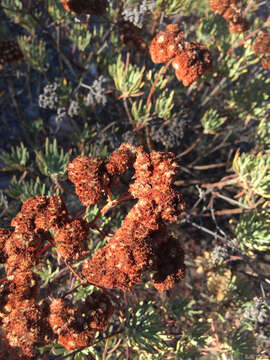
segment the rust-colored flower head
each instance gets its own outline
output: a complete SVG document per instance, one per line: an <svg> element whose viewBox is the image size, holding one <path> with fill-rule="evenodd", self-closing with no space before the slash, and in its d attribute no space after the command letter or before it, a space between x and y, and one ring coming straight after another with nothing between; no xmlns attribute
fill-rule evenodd
<svg viewBox="0 0 270 360"><path fill-rule="evenodd" d="M242 13L241 2L238 0L209 0L209 5L212 11L223 16L225 20L229 23L229 31L232 33L237 33L242 32L247 30L250 26L249 22L246 20Z"/></svg>
<svg viewBox="0 0 270 360"><path fill-rule="evenodd" d="M5 65L10 64L16 61L19 61L23 59L23 55L18 44L16 40L3 40L1 41L0 42L0 67Z"/></svg>
<svg viewBox="0 0 270 360"><path fill-rule="evenodd" d="M262 67L268 70L270 70L270 54L266 55L261 61Z"/></svg>
<svg viewBox="0 0 270 360"><path fill-rule="evenodd" d="M258 54L262 54L263 56L262 60L261 58L261 63L264 69L270 70L270 33L265 33L261 31L260 31L256 39L255 38L254 48L253 46L254 52L256 52Z"/></svg>
<svg viewBox="0 0 270 360"><path fill-rule="evenodd" d="M20 212L12 221L11 225L16 227L16 231L24 233L37 231L41 230L48 231L49 229L56 230L64 225L68 220L68 216L67 211L65 205L60 197L56 195L48 198L43 195L38 195L27 200L23 205Z"/></svg>
<svg viewBox="0 0 270 360"><path fill-rule="evenodd" d="M255 53L260 54L270 54L270 33L265 33L261 31L258 34L257 38L255 40L254 46L253 48Z"/></svg>
<svg viewBox="0 0 270 360"><path fill-rule="evenodd" d="M10 294L9 295L9 305L13 308L19 306L18 302L27 299L36 299L39 294L39 288L37 275L34 274L32 270L25 268L14 268L12 272L8 275L9 290Z"/></svg>
<svg viewBox="0 0 270 360"><path fill-rule="evenodd" d="M105 14L107 6L108 6L108 1L106 0L61 0L65 9L68 11L72 11L78 14L86 14L98 16L101 16Z"/></svg>
<svg viewBox="0 0 270 360"><path fill-rule="evenodd" d="M79 197L81 202L84 206L89 206L98 203L102 198L102 192L110 182L110 178L106 171L103 161L101 159L93 157L91 158L84 156L77 156L68 166L68 176L71 182L75 184L76 189L76 193Z"/></svg>
<svg viewBox="0 0 270 360"><path fill-rule="evenodd" d="M184 209L184 203L181 194L174 189L173 189L172 185L179 168L172 153L166 153L168 154L154 151L148 155L139 149L138 155L134 164L135 172L135 180L133 184L131 184L129 190L133 197L141 199L150 200L154 201L155 207L155 211L166 221L172 222L177 220L177 218Z"/></svg>
<svg viewBox="0 0 270 360"><path fill-rule="evenodd" d="M183 86L189 86L201 76L205 73L210 71L212 67L212 57L207 47L200 43L196 42L192 42L187 44L184 50L172 60L172 65L178 80L183 82Z"/></svg>
<svg viewBox="0 0 270 360"><path fill-rule="evenodd" d="M46 318L46 312L45 308L36 304L34 300L25 300L20 302L19 306L11 310L11 312L3 319L3 328L5 332L5 340L11 351L16 354L16 358L24 360L33 358L36 354L37 347L42 346L46 343L45 338L51 335L49 327Z"/></svg>
<svg viewBox="0 0 270 360"><path fill-rule="evenodd" d="M179 31L179 26L175 24L171 24L166 27L166 32L160 32L152 41L149 50L152 61L155 63L167 62L172 60L172 66L174 67L178 80L183 82L186 87L195 81L203 74L211 69L212 65L212 57L207 47L197 42L192 42L190 43L183 38L183 33Z"/></svg>
<svg viewBox="0 0 270 360"><path fill-rule="evenodd" d="M230 7L233 2L237 2L234 0L209 0L209 6L211 9L213 11L218 14L223 15L226 10Z"/></svg>
<svg viewBox="0 0 270 360"><path fill-rule="evenodd" d="M84 255L88 250L88 243L87 241L89 232L89 228L88 224L85 220L81 219L76 219L62 227L56 234L54 239L57 245L57 250L60 255L66 260L73 259L73 260L78 259Z"/></svg>
<svg viewBox="0 0 270 360"><path fill-rule="evenodd" d="M133 166L133 164L136 158L137 153L136 152L136 148L132 145L123 143L110 157L108 161L105 166L107 171L110 176L120 175L124 173Z"/></svg>
<svg viewBox="0 0 270 360"><path fill-rule="evenodd" d="M49 322L54 333L58 334L58 342L62 345L69 351L81 347L85 347L91 345L92 341L97 330L103 330L108 326L108 322L113 312L113 307L107 296L97 291L91 294L91 296L87 297L84 304L73 305L70 301L61 299L54 299L50 306L50 311Z"/></svg>
<svg viewBox="0 0 270 360"><path fill-rule="evenodd" d="M151 58L154 63L158 63L167 62L176 56L178 51L178 45L180 42L183 33L180 32L178 25L174 24L166 26L166 32L161 32L157 34L150 44L149 51Z"/></svg>

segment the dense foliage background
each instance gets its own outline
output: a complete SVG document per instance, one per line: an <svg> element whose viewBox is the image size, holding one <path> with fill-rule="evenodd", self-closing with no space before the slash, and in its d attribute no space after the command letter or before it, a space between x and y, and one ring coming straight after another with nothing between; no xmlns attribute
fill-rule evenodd
<svg viewBox="0 0 270 360"><path fill-rule="evenodd" d="M38 349L36 359L233 359L270 359L270 301L270 251L270 133L269 70L262 67L261 60L264 55L255 53L253 46L260 31L269 32L269 5L267 1L251 0L242 1L242 10L251 26L243 33L230 33L226 20L211 10L207 0L194 1L178 0L110 0L104 16L81 15L65 10L60 0L1 0L0 7L0 125L1 129L0 154L2 172L0 178L0 207L1 227L7 227L27 199L38 194L61 194L71 214L78 214L82 209L73 187L67 178L67 164L80 153L105 159L124 142L143 146L148 151L173 151L180 165L180 173L174 184L182 193L186 203L185 211L171 229L185 250L186 276L173 290L160 293L155 290L148 277L126 294L117 289L109 292L118 300L123 317L116 310L107 331L97 334L92 346L69 354L57 343ZM178 24L188 40L201 42L209 48L213 58L213 69L187 88L177 79L171 66L164 75L164 65L152 63L147 51L142 51L141 44L149 44L157 33L171 23ZM59 262L54 248L45 253L35 270L41 285L41 299L61 296L72 288L71 297L74 303L83 300L95 290L94 286L78 286L79 282L63 263ZM100 227L104 233L115 232L133 202L127 201L101 218ZM2 40L16 40L22 58L9 64L9 58L3 60ZM91 253L104 246L106 240L96 231L92 231L89 246ZM86 218L90 222L99 210L95 206L87 209ZM151 106L146 106L147 98L157 75L158 80L151 98ZM124 178L114 196L124 192L126 187ZM5 269L1 264L1 277L5 278ZM80 262L72 265L80 272Z"/></svg>

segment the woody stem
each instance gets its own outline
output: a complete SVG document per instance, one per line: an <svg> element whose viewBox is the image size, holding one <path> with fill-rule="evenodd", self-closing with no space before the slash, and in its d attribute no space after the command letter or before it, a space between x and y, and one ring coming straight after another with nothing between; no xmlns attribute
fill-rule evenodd
<svg viewBox="0 0 270 360"><path fill-rule="evenodd" d="M163 68L163 70L159 73L154 82L152 86L148 95L147 101L146 104L146 113L150 104L151 98L155 90L156 86L158 82L161 77L161 76L165 75L167 71L170 64L171 64L173 59L171 59Z"/></svg>

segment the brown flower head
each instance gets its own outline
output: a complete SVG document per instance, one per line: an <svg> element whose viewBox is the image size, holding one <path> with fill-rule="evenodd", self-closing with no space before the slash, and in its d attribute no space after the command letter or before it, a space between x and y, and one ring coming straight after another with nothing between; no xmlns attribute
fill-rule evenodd
<svg viewBox="0 0 270 360"><path fill-rule="evenodd" d="M241 1L237 0L209 0L209 5L212 11L223 16L225 20L229 23L229 31L232 33L237 33L245 31L250 27L250 25L243 15L241 5Z"/></svg>
<svg viewBox="0 0 270 360"><path fill-rule="evenodd" d="M105 247L97 251L90 260L84 261L82 273L88 281L92 283L101 285L107 288L119 288L125 291L129 289L136 283L141 280L143 271L146 270L152 257L152 250L155 234L161 231L164 225L160 222L160 217L156 215L154 207L151 202L143 200L139 200L129 212L122 224L121 228L118 229Z"/></svg>
<svg viewBox="0 0 270 360"><path fill-rule="evenodd" d="M107 6L108 6L108 1L106 0L61 0L65 9L68 11L72 11L78 14L88 14L97 16L101 16L105 14Z"/></svg>
<svg viewBox="0 0 270 360"><path fill-rule="evenodd" d="M124 143L111 155L108 161L105 166L107 171L110 176L120 175L124 173L129 169L132 167L137 155L135 147L129 144Z"/></svg>
<svg viewBox="0 0 270 360"><path fill-rule="evenodd" d="M131 22L122 20L118 22L120 37L122 41L126 46L128 48L134 49L137 52L143 54L147 52L148 46L143 37L143 33L142 30L137 27L132 23Z"/></svg>
<svg viewBox="0 0 270 360"><path fill-rule="evenodd" d="M22 206L20 213L12 220L11 225L15 227L17 232L25 233L42 230L48 231L49 229L56 230L64 225L68 220L68 216L67 211L65 205L59 196L53 196L48 198L43 195L38 195L27 200Z"/></svg>
<svg viewBox="0 0 270 360"><path fill-rule="evenodd" d="M262 67L268 70L270 70L270 54L266 55L261 61Z"/></svg>
<svg viewBox="0 0 270 360"><path fill-rule="evenodd" d="M253 46L254 52L256 52L258 54L262 54L263 56L263 58L261 60L262 67L268 70L270 70L270 33L265 33L261 31L258 34L257 38L255 39L254 48Z"/></svg>
<svg viewBox="0 0 270 360"><path fill-rule="evenodd" d="M56 234L54 239L57 245L57 251L63 258L67 260L71 259L76 260L83 256L87 252L88 248L88 242L87 242L89 231L89 225L85 220L81 219L77 219L68 223L59 230Z"/></svg>
<svg viewBox="0 0 270 360"><path fill-rule="evenodd" d="M0 67L5 65L10 64L16 61L19 61L23 59L23 55L18 44L16 40L3 40L1 41L0 42Z"/></svg>
<svg viewBox="0 0 270 360"><path fill-rule="evenodd" d="M270 56L270 33L265 33L261 31L258 34L257 38L255 40L254 46L253 48L255 53L260 54L269 54Z"/></svg>
<svg viewBox="0 0 270 360"><path fill-rule="evenodd" d="M181 40L183 33L179 29L178 25L174 24L166 26L166 32L161 32L155 36L150 45L149 51L151 58L154 63L158 63L167 62L176 56L178 51L178 46Z"/></svg>
<svg viewBox="0 0 270 360"><path fill-rule="evenodd" d="M203 74L210 71L212 67L212 57L207 47L200 43L196 42L193 42L186 44L184 50L177 55L172 62L173 67L178 80L183 82L183 86L188 86L198 79Z"/></svg>
<svg viewBox="0 0 270 360"><path fill-rule="evenodd" d="M110 178L107 173L103 162L101 159L93 157L91 158L84 156L79 156L72 161L68 166L68 176L70 181L74 183L76 188L76 192L79 197L81 202L84 206L88 206L93 205L99 202L102 198L102 193L105 188L109 184Z"/></svg>
<svg viewBox="0 0 270 360"><path fill-rule="evenodd" d="M154 151L149 155L139 150L134 166L135 170L135 180L133 184L131 184L129 190L133 197L141 199L150 200L154 201L155 207L155 211L166 221L174 222L179 215L184 209L184 203L181 194L171 187L179 168L172 153L163 153Z"/></svg>
<svg viewBox="0 0 270 360"><path fill-rule="evenodd" d="M113 312L113 308L110 301L105 294L98 292L93 292L91 296L87 297L84 304L74 305L70 302L68 300L58 299L53 300L50 307L50 311L49 322L54 333L58 334L58 342L64 346L69 351L77 348L91 345L96 330L103 330L108 326L108 322Z"/></svg>
<svg viewBox="0 0 270 360"><path fill-rule="evenodd" d="M186 87L198 79L203 74L211 70L212 66L212 57L207 47L197 42L192 42L190 43L183 38L183 33L179 31L179 26L175 24L171 24L166 27L166 32L161 32L153 39L149 49L152 61L156 63L165 62L172 60L172 65L175 70L178 80L183 82Z"/></svg>
<svg viewBox="0 0 270 360"><path fill-rule="evenodd" d="M15 308L11 309L11 312L3 319L3 327L5 331L5 338L7 345L16 355L18 359L24 359L22 360L30 359L35 356L37 347L42 346L46 343L45 339L51 335L49 326L46 320L46 309L43 307L36 304L34 300L24 300Z"/></svg>

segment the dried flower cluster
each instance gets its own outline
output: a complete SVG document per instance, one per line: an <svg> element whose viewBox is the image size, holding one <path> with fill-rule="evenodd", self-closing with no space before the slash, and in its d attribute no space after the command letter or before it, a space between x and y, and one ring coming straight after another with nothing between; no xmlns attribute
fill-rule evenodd
<svg viewBox="0 0 270 360"><path fill-rule="evenodd" d="M249 26L250 26L248 22L242 13L242 9L241 2L240 0L209 0L209 5L212 10L216 13L222 15L229 24L229 31L232 33L237 33L242 32L248 30Z"/></svg>
<svg viewBox="0 0 270 360"><path fill-rule="evenodd" d="M255 40L254 47L254 51L258 54L262 54L263 56L261 63L264 68L268 70L270 70L270 33L265 33L261 31L260 31L256 39Z"/></svg>
<svg viewBox="0 0 270 360"><path fill-rule="evenodd" d="M7 276L7 280L2 291L2 299L1 303L5 317L3 318L4 340L4 345L8 348L10 352L14 352L18 358L27 359L35 356L35 349L51 340L52 335L50 329L47 319L47 311L46 304L37 304L36 301L39 294L39 288L36 276L30 268L38 263L39 254L43 241L46 241L50 235L35 223L37 213L43 203L42 199L31 199L23 205L20 213L13 219L12 224L16 230L1 230L2 239L1 243L3 247L1 250L4 254L5 266Z"/></svg>
<svg viewBox="0 0 270 360"><path fill-rule="evenodd" d="M5 65L10 64L16 61L19 61L23 59L23 55L18 44L16 40L3 40L1 41L0 42L0 67Z"/></svg>
<svg viewBox="0 0 270 360"><path fill-rule="evenodd" d="M108 1L106 0L61 0L65 9L68 11L72 11L80 15L83 14L95 15L96 16L101 16L105 14L107 6L108 6Z"/></svg>
<svg viewBox="0 0 270 360"><path fill-rule="evenodd" d="M184 39L182 31L181 33L177 24L171 24L166 27L166 32L160 32L152 41L149 50L151 58L154 63L159 63L171 61L178 80L183 82L183 86L188 86L198 79L203 74L210 71L212 67L212 57L207 47L199 42L189 42Z"/></svg>
<svg viewBox="0 0 270 360"><path fill-rule="evenodd" d="M4 315L2 322L4 332L2 333L4 346L18 358L23 359L31 359L36 353L36 348L52 342L53 338L57 335L61 344L69 349L73 348L71 342L76 347L81 346L80 337L84 336L86 342L86 335L78 330L78 324L80 317L85 316L79 313L82 309L87 315L83 321L88 321L87 325L88 331L92 335L87 337L86 346L90 344L96 330L104 329L113 310L109 300L99 293L88 298L87 303L83 308L76 308L76 324L70 320L66 322L70 325L61 325L61 332L56 331L53 325L57 325L56 315L61 318L61 311L59 314L53 305L58 300L52 301L51 310L46 302L37 303L39 292L38 278L30 268L38 264L42 248L46 241L54 243L49 230L54 231L54 240L59 254L65 259L76 259L85 254L87 250L87 241L89 230L88 223L84 220L70 220L65 206L60 197L54 196L47 198L43 196L37 196L28 200L24 203L20 212L12 221L15 230L7 229L0 229L0 259L5 265L7 280L1 287L1 311ZM71 328L67 334L67 326ZM69 312L64 316L69 317Z"/></svg>
<svg viewBox="0 0 270 360"><path fill-rule="evenodd" d="M135 159L134 150L129 144L122 144L118 150L113 153L107 164L105 164L101 159L92 157L80 156L74 159L68 166L68 176L71 182L75 184L76 188L76 192L79 197L81 202L84 206L88 206L96 204L102 199L102 194L110 185L115 175L119 175L125 172L130 166Z"/></svg>
<svg viewBox="0 0 270 360"><path fill-rule="evenodd" d="M143 37L143 33L142 30L129 21L123 20L118 22L118 26L119 24L119 29L120 37L122 41L126 46L128 48L134 49L137 52L143 54L147 52L148 46Z"/></svg>
<svg viewBox="0 0 270 360"><path fill-rule="evenodd" d="M50 311L49 322L53 330L58 336L58 342L62 345L69 351L81 347L85 347L90 345L94 337L96 331L102 331L108 326L108 321L112 315L114 310L108 297L99 291L96 291L86 298L85 302L75 306L70 301L61 299L54 299L50 306Z"/></svg>
<svg viewBox="0 0 270 360"><path fill-rule="evenodd" d="M74 305L63 299L53 299L50 304L46 301L39 301L39 287L38 278L32 270L38 263L46 242L56 247L56 251L65 261L79 259L88 252L88 237L91 224L83 219L73 219L69 216L65 204L59 196L46 197L39 195L27 200L11 224L15 229L0 229L0 261L5 264L6 281L0 285L1 295L0 308L3 331L1 335L5 349L15 354L16 358L28 360L35 356L37 347L53 342L55 339L68 350L91 345L96 331L104 331L113 312L113 307L109 298L99 291L86 298L85 302ZM68 177L75 183L77 193L84 205L95 204L102 199L104 193L109 193L110 187L118 182L119 176L134 167L134 182L129 186L130 198L139 199L126 216L121 226L109 240L106 246L95 253L91 259L84 260L82 267L82 274L90 283L108 288L118 288L125 291L141 280L144 271L153 272L152 282L159 291L171 289L184 275L184 253L178 241L169 235L166 222L175 222L185 207L181 194L173 188L174 179L178 171L178 166L172 153L152 152L148 154L143 151L141 146L137 148L128 144L122 144L105 163L101 159L79 156L68 165Z"/></svg>
<svg viewBox="0 0 270 360"><path fill-rule="evenodd" d="M107 170L102 174L95 172L96 176L95 181L99 182L100 186L94 185L99 194L103 186L102 179L108 174L113 182L113 177L120 175L133 166L135 170L135 181L130 186L129 193L139 200L128 213L121 226L103 249L99 249L90 260L84 261L82 273L89 282L109 288L120 288L125 291L129 289L136 283L142 279L143 271L155 271L153 279L154 284L160 291L172 288L176 282L182 278L184 273L184 253L178 242L169 236L165 222L174 222L185 207L180 193L171 187L178 168L172 153L167 154L156 152L147 155L141 147L137 148L127 144L122 144L120 148L116 151L102 168ZM70 170L72 173L77 172L75 159ZM94 198L98 198L91 192L87 193ZM84 202L89 203L84 198Z"/></svg>

